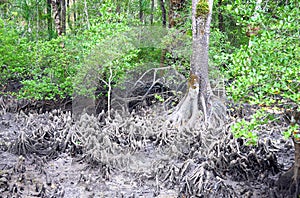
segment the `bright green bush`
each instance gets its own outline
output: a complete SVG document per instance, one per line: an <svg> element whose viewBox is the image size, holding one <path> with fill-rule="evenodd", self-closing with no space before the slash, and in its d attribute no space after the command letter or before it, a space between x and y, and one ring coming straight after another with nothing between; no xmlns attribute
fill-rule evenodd
<svg viewBox="0 0 300 198"><path fill-rule="evenodd" d="M209 55L210 60L210 64L217 67L220 71L224 72L227 68L227 66L231 61L231 54L236 48L230 43L227 35L221 32L216 28L213 28L211 32L210 38Z"/></svg>
<svg viewBox="0 0 300 198"><path fill-rule="evenodd" d="M235 37L240 39L241 46L236 48L228 58L226 76L228 79L227 93L228 99L232 99L237 102L257 104L271 108L278 106L288 108L291 103L300 104L300 49L299 40L300 34L299 29L298 10L297 1L289 1L289 3L265 1L260 5L262 9L255 10L257 1L251 0L246 3L243 1L235 1L233 4L229 3L223 10L225 15L229 13L235 21L235 25L240 28L239 36ZM273 118L265 117L263 112L255 113L250 120L243 119L231 126L231 130L235 137L241 137L246 139L250 143L255 143L258 138L259 127L266 119L271 120ZM248 26L260 28L257 35L245 37ZM300 126L295 125L282 134L287 137ZM225 34L230 36L232 34Z"/></svg>
<svg viewBox="0 0 300 198"><path fill-rule="evenodd" d="M291 38L279 38L274 34L265 31L260 38L254 39L252 49L249 49L245 46L235 54L233 54L233 61L230 67L229 74L233 81L231 85L227 90L234 100L242 100L257 104L265 104L269 105L275 103L283 103L288 99L296 102L300 101L299 85L300 81L300 71L299 67L300 63L299 58L299 46L295 44L295 40Z"/></svg>
<svg viewBox="0 0 300 198"><path fill-rule="evenodd" d="M33 98L38 100L45 99L47 100L54 99L58 97L63 98L72 95L72 84L71 77L75 74L77 62L76 58L80 55L80 50L72 50L71 40L66 37L60 37L52 40L39 43L33 46L33 50L34 54L31 58L32 62L30 66L30 76L26 79L21 81L23 86L19 93L19 97Z"/></svg>
<svg viewBox="0 0 300 198"><path fill-rule="evenodd" d="M230 96L236 101L243 101L255 104L262 104L266 105L287 103L289 101L296 103L300 103L300 94L299 90L300 80L300 58L299 36L300 38L299 27L297 24L297 9L292 6L281 7L285 10L277 13L280 19L276 20L272 18L264 18L260 31L258 35L250 38L251 45L246 45L242 46L232 54L232 62L229 66L228 77L232 83L227 89Z"/></svg>
<svg viewBox="0 0 300 198"><path fill-rule="evenodd" d="M4 84L8 81L13 80L20 80L26 78L30 73L31 58L33 54L32 48L32 44L25 38L19 36L17 31L9 28L4 25L4 21L0 19L0 64L1 70L0 83Z"/></svg>
<svg viewBox="0 0 300 198"><path fill-rule="evenodd" d="M246 144L249 145L256 145L258 140L258 133L259 128L262 124L266 124L271 117L271 115L270 115L263 110L260 110L251 116L250 120L245 120L247 119L243 118L238 121L231 126L231 131L233 134L235 138L242 138L246 140Z"/></svg>

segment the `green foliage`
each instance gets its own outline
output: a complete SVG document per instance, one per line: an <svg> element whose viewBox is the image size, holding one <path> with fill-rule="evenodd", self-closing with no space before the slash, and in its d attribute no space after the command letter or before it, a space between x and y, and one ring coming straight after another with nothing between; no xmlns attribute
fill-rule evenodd
<svg viewBox="0 0 300 198"><path fill-rule="evenodd" d="M156 99L160 102L164 102L165 101L163 97L161 95L157 94L155 94L154 97Z"/></svg>
<svg viewBox="0 0 300 198"><path fill-rule="evenodd" d="M300 100L299 86L300 84L300 53L299 40L300 34L299 30L297 2L292 0L287 4L277 2L264 2L260 5L263 9L255 10L256 4L255 0L244 1L240 0L233 3L227 2L223 4L222 9L224 18L231 16L231 21L226 22L233 28L231 33L225 25L226 34L229 40L235 47L230 55L226 53L222 56L226 65L225 69L229 83L227 90L228 97L235 101L244 102L266 106L287 106L291 103L299 104ZM243 119L230 127L235 137L241 137L247 139L249 144L257 142L258 134L254 133L258 129L260 125L265 123L266 119L272 120L271 116L265 116L259 112L258 114L254 114L250 120ZM290 128L282 134L287 138L292 134L299 129L298 125L288 127ZM250 37L245 36L250 27L260 27L258 34ZM236 27L243 31L235 32Z"/></svg>
<svg viewBox="0 0 300 198"><path fill-rule="evenodd" d="M235 1L223 0L218 2L218 4L213 6L212 23L211 25L212 29L219 29L219 31L223 33L227 37L227 41L231 43L229 44L233 47L239 48L241 46L239 45L244 45L248 43L248 38L245 33L244 26L245 28L246 24L242 24L237 21L239 21L239 17L234 10L235 8L239 8L240 4L248 5L248 2L243 2L239 1L239 2ZM246 11L250 12L249 14L253 12L247 7Z"/></svg>
<svg viewBox="0 0 300 198"><path fill-rule="evenodd" d="M76 58L79 56L80 51L72 50L72 41L65 37L60 37L50 41L39 43L35 45L33 43L32 49L34 53L34 57L31 57L32 63L30 67L31 72L27 79L21 81L23 86L19 93L19 97L33 98L39 100L43 99L47 100L54 99L58 97L62 98L72 95L72 79L71 77L75 74L76 70L75 66L77 62Z"/></svg>
<svg viewBox="0 0 300 198"><path fill-rule="evenodd" d="M166 55L165 65L169 65L173 67L179 72L187 77L189 76L190 62L190 58L192 54L192 39L191 35L187 34L185 29L181 30L180 30L173 28L174 29L170 29L162 39L160 46L161 49L168 49L168 51Z"/></svg>
<svg viewBox="0 0 300 198"><path fill-rule="evenodd" d="M268 119L268 115L262 110L260 110L255 113L255 114L252 115L250 120L242 119L231 126L231 131L233 134L235 138L243 138L246 140L246 144L249 145L254 145L257 143L258 139L258 135L256 131L261 125L267 123Z"/></svg>
<svg viewBox="0 0 300 198"><path fill-rule="evenodd" d="M19 32L14 28L10 28L7 21L1 21L0 38L1 44L0 48L1 54L0 64L4 69L1 76L2 83L5 84L9 79L20 80L23 86L18 94L19 97L32 98L39 100L49 100L73 95L74 80L76 81L77 73L86 58L91 52L95 48L104 41L107 46L113 45L108 37L115 36L116 33L125 31L128 27L123 22L119 22L121 15L116 15L110 11L113 7L112 4L104 4L98 9L103 13L100 18L90 20L92 24L89 29L86 29L79 34L60 37L47 41L40 39L35 42L30 42L31 36L27 37L19 34L24 30L20 29ZM132 51L127 54L122 54L122 58L115 60L111 55L112 51L106 50L106 45L101 52L102 61L113 63L114 67L115 81L119 80L122 72L124 75L124 69L129 67L130 61L136 57L136 51ZM102 73L103 77L108 70L103 67ZM121 46L126 47L123 43L118 43L117 47ZM106 60L111 56L112 60ZM112 21L109 23L106 21Z"/></svg>
<svg viewBox="0 0 300 198"><path fill-rule="evenodd" d="M272 35L273 38L269 39L264 36L271 35L267 33L262 35L263 39L258 39L253 41L253 49L251 51L245 47L245 50L241 50L233 55L233 62L230 66L230 76L235 80L228 89L234 100L242 100L257 104L263 103L269 105L275 103L284 103L285 100L281 100L281 98L285 99L289 99L295 102L300 102L300 95L298 91L300 81L299 68L300 61L297 57L299 53L299 47L294 44L294 39L284 38L278 38L274 35ZM281 96L279 100L277 100L277 95ZM265 53L268 51L272 53Z"/></svg>
<svg viewBox="0 0 300 198"><path fill-rule="evenodd" d="M293 125L290 125L288 129L289 130L287 130L283 132L282 131L283 136L287 139L293 135L294 138L298 140L300 139L299 132L300 134L300 126L297 124Z"/></svg>
<svg viewBox="0 0 300 198"><path fill-rule="evenodd" d="M284 8L285 12L277 12L279 19L275 21L265 13L257 18L258 22L262 22L263 17L265 17L261 26L262 27L259 35L250 38L248 45L244 45L232 54L232 62L229 64L228 77L233 82L227 89L228 92L235 101L243 101L255 104L263 104L267 105L276 104L283 104L292 101L299 104L300 98L299 88L300 80L300 71L299 67L300 63L300 49L298 41L300 35L298 26L296 22L297 18L297 8L290 6L286 6Z"/></svg>
<svg viewBox="0 0 300 198"><path fill-rule="evenodd" d="M74 88L77 94L93 96L94 91L96 90L97 86L100 82L105 82L106 86L111 86L116 84L120 84L125 76L127 71L133 69L137 66L137 62L133 61L137 58L139 51L134 45L132 39L137 32L126 32L127 26L118 26L111 35L98 38L100 41L93 48L90 53L86 56L84 61L81 63L76 76L74 76L73 80L74 84Z"/></svg>
<svg viewBox="0 0 300 198"><path fill-rule="evenodd" d="M210 40L209 53L209 57L210 65L216 66L217 67L223 72L227 69L227 65L231 62L231 58L232 58L231 54L235 49L231 44L229 40L227 35L223 33L217 28L212 28L211 31Z"/></svg>
<svg viewBox="0 0 300 198"><path fill-rule="evenodd" d="M21 79L25 77L29 74L30 70L27 66L31 64L31 60L30 57L32 56L31 43L25 38L20 38L15 30L6 27L3 20L0 19L0 55L1 53L0 60L0 65L2 68L0 79L0 83L4 83L7 81L14 79Z"/></svg>

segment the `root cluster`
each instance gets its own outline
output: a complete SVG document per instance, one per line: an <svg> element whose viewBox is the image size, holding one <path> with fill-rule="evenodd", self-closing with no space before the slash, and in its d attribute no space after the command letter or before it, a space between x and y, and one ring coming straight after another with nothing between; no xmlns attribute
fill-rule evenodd
<svg viewBox="0 0 300 198"><path fill-rule="evenodd" d="M11 141L11 145L0 145L4 152L8 151L19 156L12 162L2 167L2 173L0 170L0 185L6 195L15 196L21 193L21 185L11 185L14 178L19 177L23 187L30 181L26 172L30 171L28 166L36 165L35 170L42 174L49 186L37 183L35 195L43 197L52 196L63 197L66 192L62 183L53 187L55 178L46 166L47 160L59 160L61 155L73 157L77 161L88 165L75 183L79 185L86 185L86 191L89 192L105 182L116 182L119 186L117 176L123 174L133 186L121 196L142 195L146 190L149 196L156 196L173 190L178 197L245 197L250 196L267 197L280 194L279 189L273 187L281 171L290 164L282 163L286 158L282 155L292 151L288 141L281 139L275 142L274 137L280 137L280 126L273 127L273 131L266 132L270 126L265 126L261 128L262 137L257 146L246 146L243 139L234 139L228 130L230 119L223 123L223 127L209 127L203 122L198 122L194 128L175 128L164 114L148 109L138 113L124 114L113 110L109 118L104 112L97 117L83 114L79 120L73 121L70 113L57 110L45 113L13 114L5 112L0 113L1 119L0 128L7 132L1 138L2 142L5 138ZM85 171L97 169L98 176L94 178ZM222 120L219 113L217 120Z"/></svg>

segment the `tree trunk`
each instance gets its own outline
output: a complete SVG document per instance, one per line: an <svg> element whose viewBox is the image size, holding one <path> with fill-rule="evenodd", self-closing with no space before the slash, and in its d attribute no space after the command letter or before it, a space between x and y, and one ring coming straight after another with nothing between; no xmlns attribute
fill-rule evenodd
<svg viewBox="0 0 300 198"><path fill-rule="evenodd" d="M280 192L286 197L293 197L297 198L300 194L300 185L299 187L300 181L300 145L299 141L297 144L294 140L295 154L295 161L293 167L291 167L288 171L281 175L277 182L277 188L278 186Z"/></svg>
<svg viewBox="0 0 300 198"><path fill-rule="evenodd" d="M141 23L143 23L143 8L142 1L144 0L139 0L139 18Z"/></svg>
<svg viewBox="0 0 300 198"><path fill-rule="evenodd" d="M213 0L192 0L192 30L193 36L192 53L190 71L190 78L188 82L188 89L186 95L180 102L173 113L169 116L169 120L177 126L181 126L184 125L188 127L193 127L200 114L199 113L198 104L201 102L205 122L209 124L209 126L214 126L217 124L222 127L224 123L223 119L226 112L226 106L215 96L214 96L211 90L208 74L208 53L210 29L210 25L212 13Z"/></svg>
<svg viewBox="0 0 300 198"><path fill-rule="evenodd" d="M59 22L61 34L63 33L62 26L62 13L61 15L62 11L62 6L61 8L62 4L62 0L56 0L57 4L57 9L59 20Z"/></svg>
<svg viewBox="0 0 300 198"><path fill-rule="evenodd" d="M221 32L225 32L224 23L223 15L221 10L220 9L222 5L223 0L219 0L218 3L218 9L219 7L218 16L218 23L219 29Z"/></svg>
<svg viewBox="0 0 300 198"><path fill-rule="evenodd" d="M177 24L178 21L180 21L180 15L175 15L176 11L178 13L184 6L184 0L171 0L170 3L170 7L168 15L169 23L169 28L174 28ZM162 50L160 62L160 66L163 67L164 65L165 59L167 52L167 48L166 48ZM166 27L166 21L165 22L164 20L166 20L166 16L164 4L165 3L161 0L162 16L163 14L163 27Z"/></svg>
<svg viewBox="0 0 300 198"><path fill-rule="evenodd" d="M87 28L90 29L89 15L88 12L87 2L88 1L84 0L84 11L86 16Z"/></svg>
<svg viewBox="0 0 300 198"><path fill-rule="evenodd" d="M298 197L300 194L299 184L300 180L300 142L298 141L294 141L295 153L295 160L293 168L293 181L295 185L295 195Z"/></svg>
<svg viewBox="0 0 300 198"><path fill-rule="evenodd" d="M68 11L67 16L67 20L68 28L71 30L73 30L71 19L70 13ZM66 10L69 10L70 6L70 0L67 0L66 5Z"/></svg>
<svg viewBox="0 0 300 198"><path fill-rule="evenodd" d="M61 36L62 34L61 22L60 11L60 1L58 0L52 0L52 7L54 18L55 26L58 36Z"/></svg>
<svg viewBox="0 0 300 198"><path fill-rule="evenodd" d="M160 5L162 12L162 26L165 27L166 27L166 12L164 0L160 0Z"/></svg>
<svg viewBox="0 0 300 198"><path fill-rule="evenodd" d="M75 30L76 33L77 16L77 15L76 11L77 12L76 6L77 8L76 1L77 0L73 0L73 4L75 8L73 14L74 22L74 26L73 26Z"/></svg>
<svg viewBox="0 0 300 198"><path fill-rule="evenodd" d="M153 25L154 19L154 0L151 0L151 10L150 21L150 25Z"/></svg>
<svg viewBox="0 0 300 198"><path fill-rule="evenodd" d="M48 37L50 41L52 37L52 21L51 6L51 0L47 0L47 21L48 33Z"/></svg>
<svg viewBox="0 0 300 198"><path fill-rule="evenodd" d="M64 33L65 35L66 31L66 4L65 0L61 0L61 25L62 33Z"/></svg>
<svg viewBox="0 0 300 198"><path fill-rule="evenodd" d="M162 24L163 28L166 28L166 13L165 4L164 0L160 0L160 5L162 12ZM163 49L162 49L160 61L160 67L163 67L164 66L165 58L167 51L167 49L165 48Z"/></svg>
<svg viewBox="0 0 300 198"><path fill-rule="evenodd" d="M206 96L210 90L210 85L208 75L208 51L209 45L210 25L212 13L213 0L205 1L207 0L193 0L192 9L192 30L193 38L191 64L191 74L197 75L199 80L200 86L200 91L202 95L206 97ZM196 4L202 4L203 8L201 9L197 7L201 7ZM204 7L209 6L209 9Z"/></svg>
<svg viewBox="0 0 300 198"><path fill-rule="evenodd" d="M175 21L174 17L175 19L175 14L174 14L175 12L174 10L175 6L176 2L177 4L176 0L170 0L169 8L168 19L169 24L169 28L171 28L175 26Z"/></svg>
<svg viewBox="0 0 300 198"><path fill-rule="evenodd" d="M168 17L169 15L169 27L171 28L176 26L177 25L181 24L184 21L180 20L181 17L179 13L184 8L185 2L184 0L170 0L170 5L169 12Z"/></svg>

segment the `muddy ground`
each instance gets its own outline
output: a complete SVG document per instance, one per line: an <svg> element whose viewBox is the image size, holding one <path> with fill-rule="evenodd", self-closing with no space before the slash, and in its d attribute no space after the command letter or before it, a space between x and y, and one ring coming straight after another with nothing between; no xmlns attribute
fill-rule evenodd
<svg viewBox="0 0 300 198"><path fill-rule="evenodd" d="M11 111L3 101L0 114L0 197L6 198L19 197L58 197L74 198L89 197L232 197L286 197L276 185L277 178L292 166L294 151L291 139L284 139L281 134L288 126L283 115L278 115L277 121L262 125L258 132L260 138L257 146L245 146L243 139L234 139L230 133L229 127L240 115L228 115L228 120L220 132L205 128L200 122L194 129L175 129L168 126L162 116L150 109L140 114L123 115L115 112L110 119L104 113L96 117L84 114L80 120L73 121L70 111L51 110L43 113L38 111Z"/></svg>

